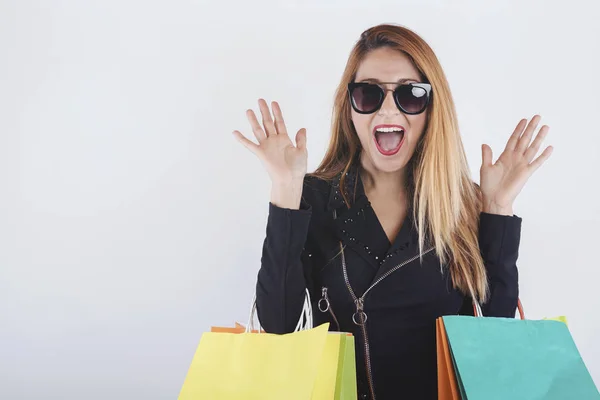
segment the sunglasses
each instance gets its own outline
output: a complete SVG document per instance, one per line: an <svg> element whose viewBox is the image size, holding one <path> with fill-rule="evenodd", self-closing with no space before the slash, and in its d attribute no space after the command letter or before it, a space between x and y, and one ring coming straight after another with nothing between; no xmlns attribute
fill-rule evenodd
<svg viewBox="0 0 600 400"><path fill-rule="evenodd" d="M351 104L353 108L357 113L364 114L369 114L378 110L382 106L387 91L393 91L393 97L396 105L403 113L413 115L422 113L427 108L432 94L432 89L430 83L414 83L400 84L394 89L387 89L382 86L383 83L395 84L395 82L369 83L368 82L353 82L348 84L348 92Z"/></svg>

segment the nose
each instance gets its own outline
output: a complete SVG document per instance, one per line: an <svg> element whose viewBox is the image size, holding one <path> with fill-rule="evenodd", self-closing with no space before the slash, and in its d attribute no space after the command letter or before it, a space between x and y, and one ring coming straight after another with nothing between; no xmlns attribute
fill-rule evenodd
<svg viewBox="0 0 600 400"><path fill-rule="evenodd" d="M384 88L384 98L383 103L379 111L379 115L397 115L401 112L396 105L394 99L394 89Z"/></svg>

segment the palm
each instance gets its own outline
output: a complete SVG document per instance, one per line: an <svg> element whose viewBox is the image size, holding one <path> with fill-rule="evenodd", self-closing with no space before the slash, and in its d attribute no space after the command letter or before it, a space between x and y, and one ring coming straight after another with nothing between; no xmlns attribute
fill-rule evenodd
<svg viewBox="0 0 600 400"><path fill-rule="evenodd" d="M484 201L483 210L510 210L515 199L522 189L529 178L543 163L552 154L552 146L547 147L540 156L534 159L549 129L546 125L542 126L532 143L533 133L539 122L540 118L537 114L525 128L527 120L521 120L510 137L504 150L496 162L492 164L492 149L485 144L482 149L483 160L480 172L480 184Z"/></svg>
<svg viewBox="0 0 600 400"><path fill-rule="evenodd" d="M259 105L262 116L263 127L261 126L252 110L247 110L247 115L258 144L251 141L238 131L233 132L237 139L247 148L259 157L273 182L287 184L291 182L303 179L307 169L306 129L300 129L296 135L296 145L294 145L288 134L280 107L276 101L272 103L274 119L271 117L271 113L264 99L259 99Z"/></svg>
<svg viewBox="0 0 600 400"><path fill-rule="evenodd" d="M301 178L305 175L307 167L307 153L304 149L294 146L291 140L287 134L278 134L270 136L259 145L263 156L261 160L265 166L272 180L277 181L284 181L291 179Z"/></svg>

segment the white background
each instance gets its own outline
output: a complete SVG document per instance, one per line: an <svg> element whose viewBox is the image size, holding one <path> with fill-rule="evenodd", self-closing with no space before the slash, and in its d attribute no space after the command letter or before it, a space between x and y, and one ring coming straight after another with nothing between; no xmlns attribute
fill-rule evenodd
<svg viewBox="0 0 600 400"><path fill-rule="evenodd" d="M539 113L551 128L547 143L556 146L553 156L531 179L516 202L515 212L523 217L520 268L522 299L529 319L567 314L574 339L597 384L600 380L600 334L599 189L600 31L598 2L592 1L341 1L287 1L278 5L254 2L215 5L197 1L0 1L0 399L176 399L200 336L209 326L245 320L258 271L269 200L269 180L259 161L232 138L233 129L252 135L244 110L257 107L257 98L279 101L291 131L307 127L310 171L316 167L327 146L333 95L351 48L364 29L383 22L402 23L422 35L438 55L450 83L474 180L478 181L481 143L491 144L496 158L519 119Z"/></svg>

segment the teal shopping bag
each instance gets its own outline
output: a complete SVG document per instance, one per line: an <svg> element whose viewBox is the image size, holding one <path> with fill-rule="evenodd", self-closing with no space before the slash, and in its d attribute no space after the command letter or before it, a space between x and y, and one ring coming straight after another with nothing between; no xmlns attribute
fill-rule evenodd
<svg viewBox="0 0 600 400"><path fill-rule="evenodd" d="M505 318L458 316L442 316L448 346L455 374L458 392L463 400L495 399L528 400L558 400L571 399L600 400L600 395L585 365L565 323L552 320L521 320Z"/></svg>

